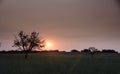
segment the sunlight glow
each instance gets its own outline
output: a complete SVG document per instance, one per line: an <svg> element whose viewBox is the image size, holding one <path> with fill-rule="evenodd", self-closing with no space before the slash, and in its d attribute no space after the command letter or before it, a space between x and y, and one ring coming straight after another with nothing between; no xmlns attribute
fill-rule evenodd
<svg viewBox="0 0 120 74"><path fill-rule="evenodd" d="M46 48L51 48L53 45L51 42L46 42Z"/></svg>

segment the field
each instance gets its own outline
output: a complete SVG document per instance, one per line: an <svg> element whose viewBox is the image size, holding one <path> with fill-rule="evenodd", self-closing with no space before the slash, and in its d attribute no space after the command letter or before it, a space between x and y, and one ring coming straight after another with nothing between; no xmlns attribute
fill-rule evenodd
<svg viewBox="0 0 120 74"><path fill-rule="evenodd" d="M0 74L120 74L120 56L118 55L97 55L92 58L90 55L69 55L53 53L35 53L37 54L33 53L35 54L29 54L28 59L25 60L23 54L0 54Z"/></svg>

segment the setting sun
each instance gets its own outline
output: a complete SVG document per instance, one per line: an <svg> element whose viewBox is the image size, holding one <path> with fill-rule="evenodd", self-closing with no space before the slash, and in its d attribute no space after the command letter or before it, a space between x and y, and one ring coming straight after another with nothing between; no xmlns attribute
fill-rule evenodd
<svg viewBox="0 0 120 74"><path fill-rule="evenodd" d="M51 48L53 45L51 42L46 42L46 48Z"/></svg>

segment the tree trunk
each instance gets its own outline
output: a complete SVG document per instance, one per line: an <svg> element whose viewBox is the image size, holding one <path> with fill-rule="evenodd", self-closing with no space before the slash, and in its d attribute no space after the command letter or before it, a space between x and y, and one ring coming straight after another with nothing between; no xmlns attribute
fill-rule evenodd
<svg viewBox="0 0 120 74"><path fill-rule="evenodd" d="M25 54L25 59L29 58L28 57L28 51L26 51Z"/></svg>
<svg viewBox="0 0 120 74"><path fill-rule="evenodd" d="M95 56L94 55L94 52L91 52L91 57Z"/></svg>

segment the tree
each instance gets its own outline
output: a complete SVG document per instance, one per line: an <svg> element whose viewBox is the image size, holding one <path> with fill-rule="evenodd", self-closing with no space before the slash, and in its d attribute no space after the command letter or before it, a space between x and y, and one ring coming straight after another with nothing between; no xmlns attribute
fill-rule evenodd
<svg viewBox="0 0 120 74"><path fill-rule="evenodd" d="M18 34L18 37L15 36L14 44L13 47L18 47L20 50L25 52L25 59L27 59L28 55L28 53L37 48L38 49L40 49L45 46L45 40L41 39L37 36L39 36L39 33L35 32L31 32L31 34L29 35L22 31L21 30Z"/></svg>
<svg viewBox="0 0 120 74"><path fill-rule="evenodd" d="M103 49L102 52L103 53L115 54L118 54L118 52L113 49Z"/></svg>
<svg viewBox="0 0 120 74"><path fill-rule="evenodd" d="M75 49L71 50L72 53L79 53L79 51Z"/></svg>
<svg viewBox="0 0 120 74"><path fill-rule="evenodd" d="M94 47L89 47L90 52L91 50L91 55L93 58L94 54L99 50Z"/></svg>
<svg viewBox="0 0 120 74"><path fill-rule="evenodd" d="M87 54L91 53L91 50L87 49L83 49L82 51L81 49L81 53L83 53Z"/></svg>

